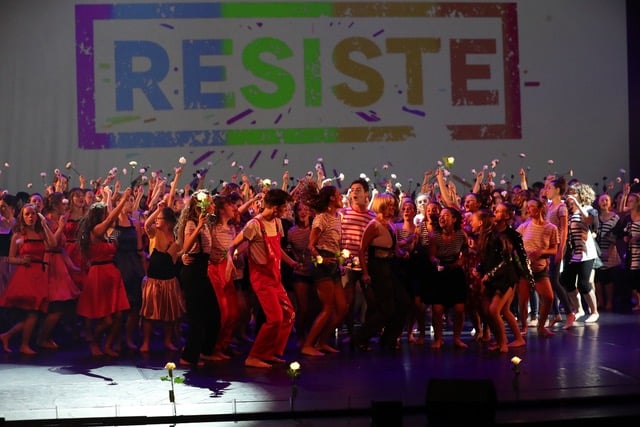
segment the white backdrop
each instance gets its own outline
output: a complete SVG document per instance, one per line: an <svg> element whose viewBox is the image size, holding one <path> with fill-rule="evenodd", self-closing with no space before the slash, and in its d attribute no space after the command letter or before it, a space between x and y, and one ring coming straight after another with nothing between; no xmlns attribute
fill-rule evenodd
<svg viewBox="0 0 640 427"><path fill-rule="evenodd" d="M328 176L343 172L348 182L363 173L375 180L395 174L402 186L414 188L426 170L433 169L444 155L456 157L451 172L472 181L472 171L495 164L496 181L511 180L521 167L528 168L530 181L541 180L548 172L569 173L586 182L601 185L604 177L613 181L629 168L629 150L625 5L623 0L552 0L493 2L502 11L517 10L515 17L490 16L496 9L485 2L439 2L440 15L391 17L383 6L361 0L362 8L348 14L311 17L282 7L289 2L277 2L266 10L279 11L280 17L265 17L259 8L247 8L245 17L181 17L170 4L191 5L198 1L160 3L138 19L114 5L150 3L141 1L113 2L58 0L3 0L0 4L0 142L0 189L40 191L58 169L76 178L64 165L69 162L89 179L104 175L113 167L129 169L129 161L170 172L184 155L188 177L198 168L209 168L207 179L212 186L242 169L249 175L280 181L284 170L301 177L321 160ZM121 90L126 81L115 54L115 42L149 42L166 54L168 70L156 87L172 105L170 110L154 107L142 89ZM225 40L219 53L200 56L196 68L224 70L215 82L209 76L194 84L184 61L185 47L201 40ZM224 93L222 105L184 108L186 86L200 94ZM144 52L129 62L134 77L159 64ZM409 66L408 55L390 52L398 38L402 50L415 41L426 50ZM77 14L77 5L90 5L84 11L116 10L126 14L92 21L83 13ZM456 43L473 38L471 49L482 46L485 53L455 56ZM360 50L337 60L347 41L373 54L367 58ZM453 134L451 125L477 125L477 133ZM117 109L116 98L130 94L133 105L129 110ZM481 91L471 106L471 97L455 95L466 84L467 91ZM342 83L353 92L345 101L334 88ZM88 46L77 31L89 27L93 38ZM259 94L272 106L258 105L247 93ZM274 49L251 59L248 48ZM359 69L344 61L346 57L369 68ZM467 82L453 81L467 72ZM446 15L441 10L467 12ZM516 73L509 76L507 62Z"/></svg>

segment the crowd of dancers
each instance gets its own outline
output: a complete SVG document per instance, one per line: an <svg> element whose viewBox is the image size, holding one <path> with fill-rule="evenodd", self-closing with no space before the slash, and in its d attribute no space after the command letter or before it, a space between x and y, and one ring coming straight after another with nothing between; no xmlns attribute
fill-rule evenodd
<svg viewBox="0 0 640 427"><path fill-rule="evenodd" d="M117 357L124 351L154 352L154 340L160 335L164 349L178 352L180 366L200 366L243 355L247 367L266 368L284 361L284 352L294 332L300 354L316 358L340 351L333 341L336 329L345 331L342 338L356 351L399 350L400 337L406 332L411 345L429 345L435 351L446 345L444 330L451 325L453 347L468 348L462 333L466 320L473 326L473 338L497 353L526 345L527 338L549 338L583 318L585 325L597 323L601 311L640 310L640 195L625 183L615 195L610 185L597 195L594 188L576 179L551 175L530 185L523 169L518 184L500 187L481 171L462 195L444 168L426 172L420 190L408 195L389 182L381 186L361 177L346 185L309 174L294 184L286 172L279 189L266 180L252 182L246 175L236 176L214 191L204 189L200 178L179 189L182 168L176 168L173 180L161 176L135 181L124 190L114 174L89 186L81 176L77 187L70 187L71 177L58 173L43 193L3 192L0 196L0 342L3 352L18 351L26 356L58 349L57 334L70 334L85 342L91 355ZM235 343L252 343L247 355Z"/></svg>

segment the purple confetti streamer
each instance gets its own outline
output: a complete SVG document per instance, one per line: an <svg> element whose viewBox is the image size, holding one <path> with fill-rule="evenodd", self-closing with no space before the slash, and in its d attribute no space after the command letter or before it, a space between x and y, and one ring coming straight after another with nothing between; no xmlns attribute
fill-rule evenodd
<svg viewBox="0 0 640 427"><path fill-rule="evenodd" d="M416 109L410 109L404 106L402 108L403 111L420 116L421 117L425 117L426 115L427 114L423 111Z"/></svg>
<svg viewBox="0 0 640 427"><path fill-rule="evenodd" d="M373 37L377 37L378 36L384 32L384 29L382 29L373 34Z"/></svg>
<svg viewBox="0 0 640 427"><path fill-rule="evenodd" d="M175 27L169 24L163 23L159 25L169 29L175 29Z"/></svg>
<svg viewBox="0 0 640 427"><path fill-rule="evenodd" d="M274 159L278 151L278 149L274 149L272 152L271 156L269 157L272 159Z"/></svg>
<svg viewBox="0 0 640 427"><path fill-rule="evenodd" d="M254 111L251 109L246 109L246 110L231 118L227 120L226 124L228 125L232 124L241 119L252 113Z"/></svg>
<svg viewBox="0 0 640 427"><path fill-rule="evenodd" d="M211 156L216 151L211 150L206 152L205 153L193 161L193 166L197 165L207 158Z"/></svg>
<svg viewBox="0 0 640 427"><path fill-rule="evenodd" d="M282 113L280 113L277 117L274 122L274 124L278 124L282 117Z"/></svg>
<svg viewBox="0 0 640 427"><path fill-rule="evenodd" d="M356 116L357 115L367 121L371 122L375 122L380 121L380 118L375 115L377 114L374 113L370 115L364 112L356 112Z"/></svg>
<svg viewBox="0 0 640 427"><path fill-rule="evenodd" d="M251 162L249 167L252 169L255 164L260 155L261 155L262 151L260 150L258 150L255 156Z"/></svg>

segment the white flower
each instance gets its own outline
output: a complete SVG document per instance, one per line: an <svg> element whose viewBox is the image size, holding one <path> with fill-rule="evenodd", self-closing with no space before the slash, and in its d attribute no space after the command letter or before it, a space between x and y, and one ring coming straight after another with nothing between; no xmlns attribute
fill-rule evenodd
<svg viewBox="0 0 640 427"><path fill-rule="evenodd" d="M494 169L496 168L497 164L497 163L494 159L491 163L491 168Z"/></svg>
<svg viewBox="0 0 640 427"><path fill-rule="evenodd" d="M235 161L234 160L231 164L231 166L232 168L236 166L237 162Z"/></svg>
<svg viewBox="0 0 640 427"><path fill-rule="evenodd" d="M488 169L488 165L483 165L483 170L487 170Z"/></svg>
<svg viewBox="0 0 640 427"><path fill-rule="evenodd" d="M550 165L553 165L554 164L554 160L551 159L546 162Z"/></svg>
<svg viewBox="0 0 640 427"><path fill-rule="evenodd" d="M151 175L153 179L154 177L154 180L157 176L157 172L156 171L152 171Z"/></svg>
<svg viewBox="0 0 640 427"><path fill-rule="evenodd" d="M58 176L62 173L61 172L60 170L56 168L54 171L54 173L57 177Z"/></svg>
<svg viewBox="0 0 640 427"><path fill-rule="evenodd" d="M626 174L626 170L622 168L619 170L619 173L623 175Z"/></svg>
<svg viewBox="0 0 640 427"><path fill-rule="evenodd" d="M633 182L636 183L634 184L640 183L640 179L638 178L634 178Z"/></svg>
<svg viewBox="0 0 640 427"><path fill-rule="evenodd" d="M321 163L316 163L315 167L316 171L318 171L322 169L322 167Z"/></svg>
<svg viewBox="0 0 640 427"><path fill-rule="evenodd" d="M289 160L286 156L283 160L283 165L287 165L289 164Z"/></svg>
<svg viewBox="0 0 640 427"><path fill-rule="evenodd" d="M345 175L342 173L340 173L338 177L337 177L339 181L343 181L345 179Z"/></svg>
<svg viewBox="0 0 640 427"><path fill-rule="evenodd" d="M201 202L205 201L208 197L208 195L206 193L202 192L198 192L196 199L200 202Z"/></svg>
<svg viewBox="0 0 640 427"><path fill-rule="evenodd" d="M390 175L392 179L397 179L397 175L396 174L392 174Z"/></svg>
<svg viewBox="0 0 640 427"><path fill-rule="evenodd" d="M27 188L32 188L33 184L32 183L28 183L27 186Z"/></svg>
<svg viewBox="0 0 640 427"><path fill-rule="evenodd" d="M134 160L133 160L129 162L129 164L131 167L135 167L139 164Z"/></svg>
<svg viewBox="0 0 640 427"><path fill-rule="evenodd" d="M289 366L290 369L296 371L294 370L299 370L301 367L300 363L296 361L292 362L291 362Z"/></svg>
<svg viewBox="0 0 640 427"><path fill-rule="evenodd" d="M443 162L440 160L438 160L437 163L437 165L441 167L442 165L443 167Z"/></svg>
<svg viewBox="0 0 640 427"><path fill-rule="evenodd" d="M183 165L187 163L186 158L184 157L180 157L178 161L179 163L179 164Z"/></svg>
<svg viewBox="0 0 640 427"><path fill-rule="evenodd" d="M41 172L40 175L42 178L45 178L47 174L45 173L47 172Z"/></svg>
<svg viewBox="0 0 640 427"><path fill-rule="evenodd" d="M148 177L143 175L142 178L141 176L142 181L147 181L148 179Z"/></svg>
<svg viewBox="0 0 640 427"><path fill-rule="evenodd" d="M5 162L4 165L6 168L9 168L10 166L8 162Z"/></svg>
<svg viewBox="0 0 640 427"><path fill-rule="evenodd" d="M270 187L272 184L271 180L269 179L263 179L262 182L262 186L266 187Z"/></svg>
<svg viewBox="0 0 640 427"><path fill-rule="evenodd" d="M396 182L398 183L395 183L395 187L399 189L403 186L402 185L400 182Z"/></svg>
<svg viewBox="0 0 640 427"><path fill-rule="evenodd" d="M384 165L383 163L383 169L385 169L385 170L389 168L389 165L385 163Z"/></svg>
<svg viewBox="0 0 640 427"><path fill-rule="evenodd" d="M350 251L347 249L342 249L341 254L341 256L345 258L349 258L350 254Z"/></svg>
<svg viewBox="0 0 640 427"><path fill-rule="evenodd" d="M366 174L362 173L358 176L361 177L359 178L366 179Z"/></svg>
<svg viewBox="0 0 640 427"><path fill-rule="evenodd" d="M72 165L72 163L71 162L67 162L65 166L66 169L70 169Z"/></svg>
<svg viewBox="0 0 640 427"><path fill-rule="evenodd" d="M323 263L323 259L321 255L317 255L315 259L317 264L321 264Z"/></svg>
<svg viewBox="0 0 640 427"><path fill-rule="evenodd" d="M450 175L450 171L445 169L444 172L444 176L447 177Z"/></svg>
<svg viewBox="0 0 640 427"><path fill-rule="evenodd" d="M512 364L517 366L518 365L521 363L522 359L517 356L514 356L511 360L511 362Z"/></svg>
<svg viewBox="0 0 640 427"><path fill-rule="evenodd" d="M317 160L318 163L322 163L323 162L323 158L321 157L320 156Z"/></svg>
<svg viewBox="0 0 640 427"><path fill-rule="evenodd" d="M622 178L621 177L617 177L616 180L617 183L621 183L622 182Z"/></svg>
<svg viewBox="0 0 640 427"><path fill-rule="evenodd" d="M140 174L142 174L146 173L146 168L141 168L139 171Z"/></svg>
<svg viewBox="0 0 640 427"><path fill-rule="evenodd" d="M475 169L471 169L471 173L474 175L478 174L477 173L476 169L474 168Z"/></svg>
<svg viewBox="0 0 640 427"><path fill-rule="evenodd" d="M239 165L238 169L239 167L239 170L243 170L244 168L244 166L243 165Z"/></svg>
<svg viewBox="0 0 640 427"><path fill-rule="evenodd" d="M502 179L501 181L500 179L500 184L502 185L506 184L506 180Z"/></svg>
<svg viewBox="0 0 640 427"><path fill-rule="evenodd" d="M176 369L176 367L175 363L171 362L170 362L166 363L166 364L164 368L167 369L171 370Z"/></svg>
<svg viewBox="0 0 640 427"><path fill-rule="evenodd" d="M520 153L519 156L520 158L524 158L527 156L523 153Z"/></svg>
<svg viewBox="0 0 640 427"><path fill-rule="evenodd" d="M128 169L124 168L122 170L123 175L126 175L127 174L127 170Z"/></svg>
<svg viewBox="0 0 640 427"><path fill-rule="evenodd" d="M65 198L62 200L62 204L69 204L69 200Z"/></svg>

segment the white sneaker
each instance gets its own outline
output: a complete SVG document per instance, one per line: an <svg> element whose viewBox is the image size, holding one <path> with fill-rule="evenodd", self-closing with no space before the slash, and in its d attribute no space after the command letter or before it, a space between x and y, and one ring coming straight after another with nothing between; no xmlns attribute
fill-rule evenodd
<svg viewBox="0 0 640 427"><path fill-rule="evenodd" d="M538 319L531 319L527 324L528 327L537 327L538 323Z"/></svg>
<svg viewBox="0 0 640 427"><path fill-rule="evenodd" d="M576 320L580 319L580 318L585 316L585 313L583 309L581 308L575 315Z"/></svg>
<svg viewBox="0 0 640 427"><path fill-rule="evenodd" d="M594 323L598 321L599 317L599 313L593 313L587 317L584 322L587 323Z"/></svg>

